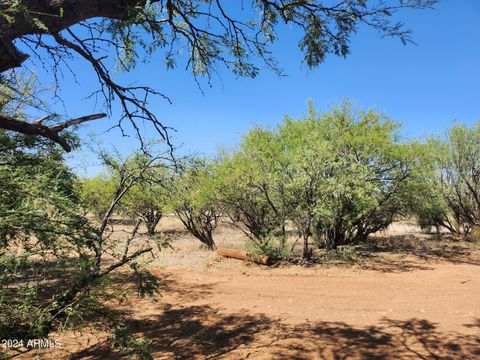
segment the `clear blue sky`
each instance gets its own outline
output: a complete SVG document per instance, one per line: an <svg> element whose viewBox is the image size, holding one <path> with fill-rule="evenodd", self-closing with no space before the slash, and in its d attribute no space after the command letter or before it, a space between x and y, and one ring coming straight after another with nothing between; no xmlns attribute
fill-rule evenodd
<svg viewBox="0 0 480 360"><path fill-rule="evenodd" d="M480 119L480 0L442 0L433 11L413 11L401 14L400 19L414 30L413 37L417 45L403 46L398 39L382 38L371 29L361 29L352 39L352 54L345 59L330 56L318 69L310 70L300 62L302 57L297 47L298 38L295 33L285 30L274 50L274 54L287 76L281 78L266 69L256 79L238 79L227 71L220 70L221 79L214 79L213 87L203 86L203 95L191 75L180 66L174 71L165 72L162 60L152 59L151 64L139 65L137 69L122 78L142 84L146 83L167 94L173 101L172 106L159 98L150 106L164 123L179 130L174 135L176 144L183 144L181 152L213 154L219 145L233 145L239 143L243 134L254 124L275 124L282 121L284 115L299 116L305 112L307 98L313 99L317 109L323 110L345 97L356 100L358 107L373 107L388 114L394 119L403 122L403 135L421 137L429 133L440 133L454 120L470 124ZM88 67L79 60L74 68L82 74L79 78L82 88L74 84L64 84L65 106L72 117L92 112L92 103L78 98L83 91L91 90L95 78L91 76ZM138 144L132 139L123 139L117 130L100 137L106 145L112 143L123 151L130 151ZM85 138L90 131L100 133L113 124L115 118L90 123L79 132ZM84 162L90 166L86 173L90 175L98 171L87 151L78 151L71 162L75 167Z"/></svg>

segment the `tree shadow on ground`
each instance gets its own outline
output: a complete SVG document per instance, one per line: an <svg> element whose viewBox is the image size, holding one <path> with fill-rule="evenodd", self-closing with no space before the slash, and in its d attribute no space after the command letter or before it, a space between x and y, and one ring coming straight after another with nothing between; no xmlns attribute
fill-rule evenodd
<svg viewBox="0 0 480 360"><path fill-rule="evenodd" d="M112 306L111 310L116 312L116 317L123 317L130 332L135 338L143 338L148 342L150 350L154 359L243 359L247 358L278 359L324 359L328 360L353 359L476 359L480 358L480 318L469 324L465 324L465 331L461 333L439 330L436 324L425 319L414 318L407 320L398 320L385 318L373 326L353 326L344 322L306 322L296 325L287 324L276 318L264 314L252 313L245 309L232 313L207 305L196 305L191 303L209 296L214 290L214 283L197 285L179 284L174 277L164 273L163 292L168 294L168 298L161 300L161 306L151 304L152 312L138 311L138 309L148 310L148 299L139 300L122 306ZM111 349L109 339L104 337L97 342L70 355L69 359L129 359L132 355ZM123 286L131 281L128 275L113 278L114 286ZM192 305L181 306L187 303Z"/></svg>
<svg viewBox="0 0 480 360"><path fill-rule="evenodd" d="M441 260L456 264L480 265L480 251L473 244L462 241L452 241L449 237L441 236L434 236L429 239L420 239L413 235L402 235L400 236L392 236L384 238L380 237L373 237L363 244L358 245L358 250L365 256L375 256L380 253L387 253L401 255L413 255L425 261L437 261Z"/></svg>
<svg viewBox="0 0 480 360"><path fill-rule="evenodd" d="M316 357L322 359L444 359L477 359L480 355L480 336L466 335L452 332L448 333L438 331L435 324L427 320L414 318L404 321L385 318L375 326L363 327L354 327L338 322L321 322L294 327L285 346L285 337L280 337L276 350L272 358L282 359L282 353L289 353L291 358L300 359Z"/></svg>
<svg viewBox="0 0 480 360"><path fill-rule="evenodd" d="M425 239L421 239L414 235L400 235L402 236L371 237L363 243L355 244L349 249L354 252L354 256L348 259L343 259L340 255L337 260L334 256L326 256L325 250L317 254L317 259L316 264L329 267L338 266L348 267L353 266L366 270L370 270L393 273L406 272L417 270L429 270L433 269L432 264L440 262L445 262L453 264L463 264L480 266L480 249L477 245L463 241L453 240L444 236L435 236Z"/></svg>
<svg viewBox="0 0 480 360"><path fill-rule="evenodd" d="M254 343L256 334L268 332L273 322L265 316L241 314L223 315L217 310L209 306L191 306L174 308L170 306L166 306L163 314L150 319L128 319L126 323L131 333L136 337L143 337L148 341L150 350L155 358L190 359L197 357L202 358L225 352L232 352L241 345ZM111 350L109 341L104 341L72 355L70 359L117 359L122 358L122 354ZM129 358L129 354L123 354L124 358Z"/></svg>
<svg viewBox="0 0 480 360"><path fill-rule="evenodd" d="M298 325L289 325L262 314L250 314L244 311L232 314L225 314L221 311L210 306L172 306L159 315L146 319L128 319L127 324L132 334L137 338L142 337L148 341L153 358L158 359L243 359L247 358L278 359L439 359L476 359L480 357L480 336L439 331L434 323L424 319L394 320L385 318L375 326L355 327L342 322L308 322ZM120 353L111 349L108 341L106 340L71 355L70 359L127 359L130 355ZM477 323L469 326L478 326L480 318Z"/></svg>
<svg viewBox="0 0 480 360"><path fill-rule="evenodd" d="M433 270L433 268L429 262L413 257L409 257L408 254L394 254L384 251L373 252L367 251L359 249L361 250L356 250L356 255L354 258L346 259L325 259L325 257L320 256L307 266L313 267L320 266L323 268L359 268L363 270L368 270L385 273L398 273L415 271L420 270Z"/></svg>
<svg viewBox="0 0 480 360"><path fill-rule="evenodd" d="M183 303L187 301L194 301L206 298L214 292L215 283L205 284L207 283L191 285L184 283L179 283L174 274L164 272L162 273L161 286L161 292L167 293L176 297L178 303ZM173 304L168 304L165 306L170 306Z"/></svg>

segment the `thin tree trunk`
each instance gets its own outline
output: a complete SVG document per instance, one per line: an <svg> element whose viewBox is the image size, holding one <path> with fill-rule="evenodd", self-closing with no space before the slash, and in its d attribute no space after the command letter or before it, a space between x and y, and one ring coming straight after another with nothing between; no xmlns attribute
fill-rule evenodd
<svg viewBox="0 0 480 360"><path fill-rule="evenodd" d="M304 241L302 258L305 260L309 260L311 256L311 252L309 246L309 236L307 235L304 236Z"/></svg>
<svg viewBox="0 0 480 360"><path fill-rule="evenodd" d="M205 243L209 251L210 250L214 250L216 249L216 245L213 239L212 233L210 232L205 236L206 241Z"/></svg>
<svg viewBox="0 0 480 360"><path fill-rule="evenodd" d="M155 231L156 227L161 219L163 215L161 211L157 211L153 210L152 211L143 215L144 221L146 225L147 229L147 234L151 236L155 234Z"/></svg>

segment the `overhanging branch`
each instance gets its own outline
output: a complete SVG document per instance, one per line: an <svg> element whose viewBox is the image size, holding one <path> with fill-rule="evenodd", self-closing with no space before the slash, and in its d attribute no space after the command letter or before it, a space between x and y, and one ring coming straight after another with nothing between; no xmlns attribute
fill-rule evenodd
<svg viewBox="0 0 480 360"><path fill-rule="evenodd" d="M58 133L70 127L85 122L107 117L105 113L99 113L68 120L64 122L50 126L41 125L43 119L33 122L29 122L5 115L0 115L0 129L13 131L30 136L41 136L49 139L59 144L66 152L70 152L72 149L66 138Z"/></svg>

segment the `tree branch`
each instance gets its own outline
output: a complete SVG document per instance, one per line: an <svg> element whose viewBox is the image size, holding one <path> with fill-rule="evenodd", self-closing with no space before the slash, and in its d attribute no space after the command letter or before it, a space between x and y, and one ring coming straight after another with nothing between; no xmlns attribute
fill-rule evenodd
<svg viewBox="0 0 480 360"><path fill-rule="evenodd" d="M49 139L59 144L66 152L70 152L72 149L66 138L58 133L69 127L85 122L102 118L107 115L104 113L99 113L85 116L78 118L69 120L55 125L49 126L42 125L42 122L47 119L43 118L33 122L29 122L5 115L0 115L0 129L13 131L30 136L41 136Z"/></svg>
<svg viewBox="0 0 480 360"><path fill-rule="evenodd" d="M125 19L131 15L136 6L141 6L145 5L145 0L23 0L20 9L13 4L11 0L0 0L0 12L5 15L0 16L0 73L19 66L29 57L17 49L13 43L14 40L32 34L46 34L50 32L57 32L88 19L96 17L101 17L115 19ZM40 22L44 26L39 26Z"/></svg>

